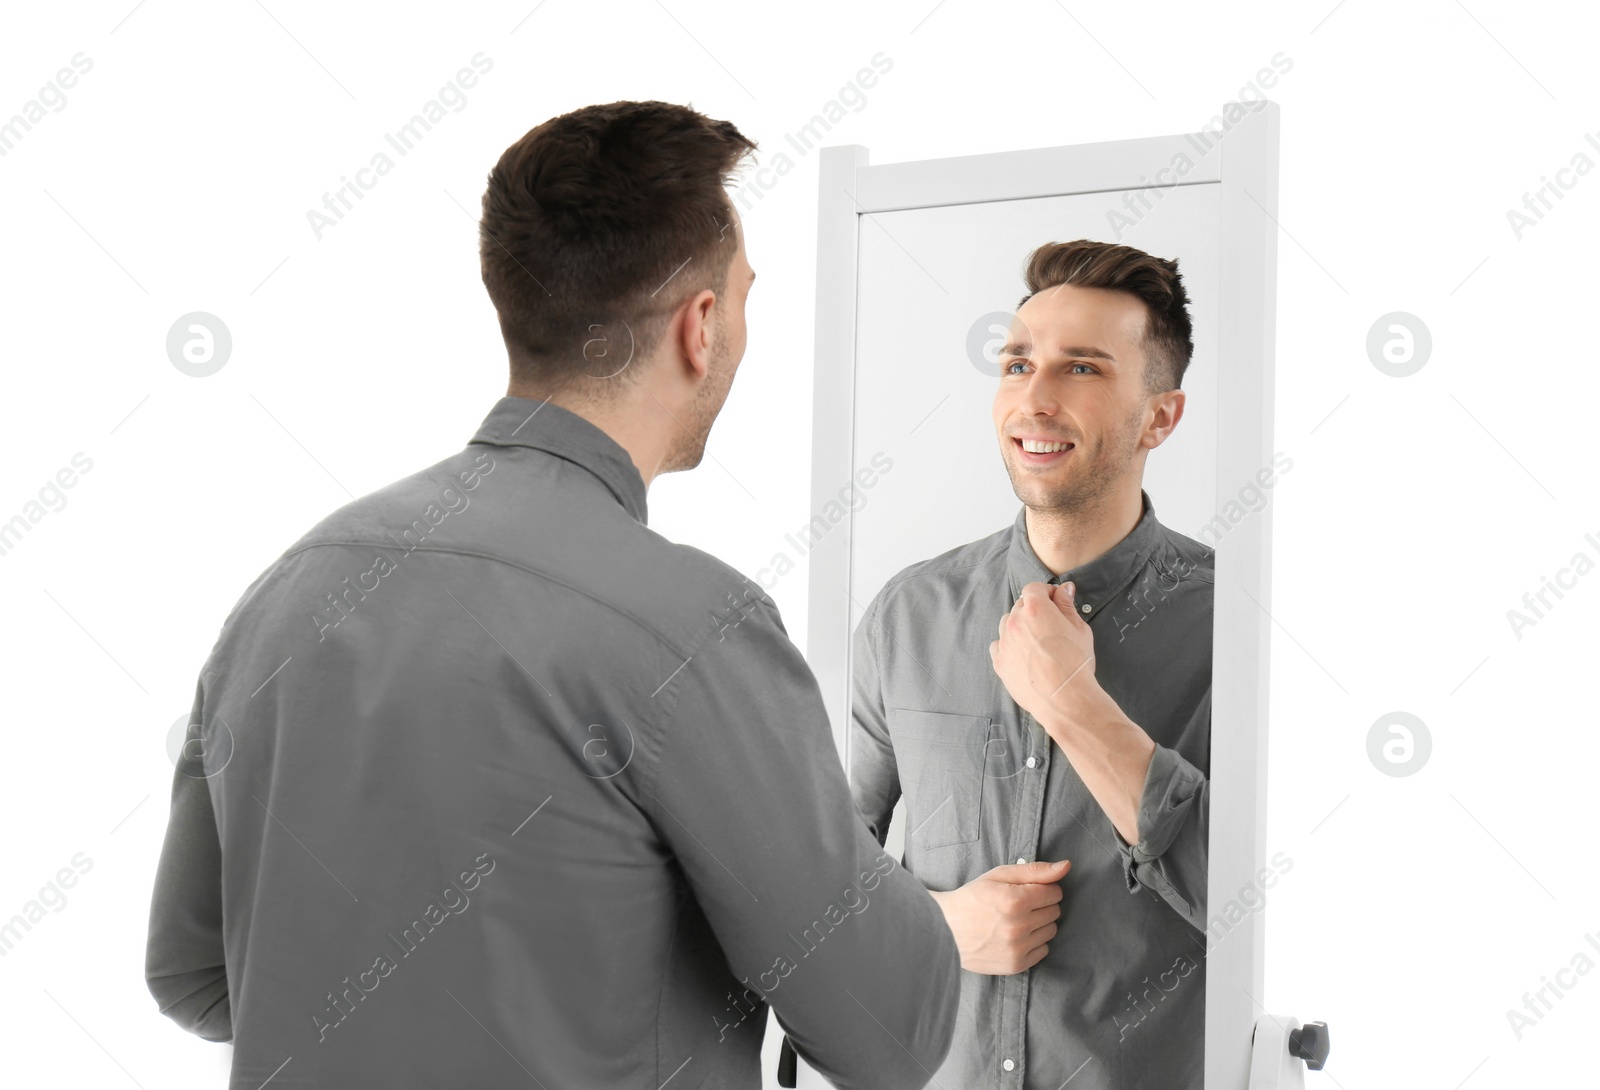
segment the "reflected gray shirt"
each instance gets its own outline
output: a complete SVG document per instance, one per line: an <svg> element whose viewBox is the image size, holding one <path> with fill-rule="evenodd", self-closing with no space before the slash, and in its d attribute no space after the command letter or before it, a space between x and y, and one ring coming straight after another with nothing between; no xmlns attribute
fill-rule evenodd
<svg viewBox="0 0 1600 1090"><path fill-rule="evenodd" d="M921 1088L946 1055L959 998L959 955L941 912L920 881L881 849L855 809L817 684L762 588L712 556L647 529L645 485L627 452L593 423L552 403L502 397L462 452L335 511L267 567L232 609L200 674L151 904L146 980L161 1010L193 1033L233 1044L231 1087L324 1087L756 1087L768 1006L809 1062L840 1087Z"/></svg>
<svg viewBox="0 0 1600 1090"><path fill-rule="evenodd" d="M882 843L897 799L907 800L905 865L933 890L953 890L1000 864L1069 858L1057 935L1040 963L1009 977L961 971L961 1006L956 1037L935 1084L963 1089L1057 1090L1070 1078L1072 1090L1203 1090L1209 751L1213 584L1212 550L1160 524L1144 492L1142 516L1132 531L1102 556L1056 577L1028 544L1024 506L1011 527L903 569L869 602L853 637L851 779L856 803ZM1065 756L1033 717L1011 700L986 651L1025 583L1070 581L1093 635L1098 683L1156 743L1138 811L1139 845L1124 841Z"/></svg>

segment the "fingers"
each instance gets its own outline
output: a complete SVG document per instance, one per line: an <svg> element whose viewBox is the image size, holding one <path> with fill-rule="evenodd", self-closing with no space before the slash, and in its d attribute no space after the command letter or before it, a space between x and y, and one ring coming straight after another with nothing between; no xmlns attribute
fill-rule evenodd
<svg viewBox="0 0 1600 1090"><path fill-rule="evenodd" d="M1033 883L1026 892L1026 899L1036 907L1044 907L1058 904L1065 897L1059 882Z"/></svg>
<svg viewBox="0 0 1600 1090"><path fill-rule="evenodd" d="M1043 923L1032 931L1028 936L1030 948L1049 942L1058 934L1059 929L1058 924L1052 921Z"/></svg>
<svg viewBox="0 0 1600 1090"><path fill-rule="evenodd" d="M1036 927L1042 927L1046 924L1052 924L1061 918L1061 901L1051 901L1051 904L1041 904L1027 914L1027 924L1030 930Z"/></svg>
<svg viewBox="0 0 1600 1090"><path fill-rule="evenodd" d="M1047 601L1052 599L1052 588L1050 584L1039 582L1030 582L1023 587L1021 594L1013 608L1021 605L1024 601L1032 599Z"/></svg>
<svg viewBox="0 0 1600 1090"><path fill-rule="evenodd" d="M1075 581L1067 581L1060 584L1037 582L1026 584L1011 610L1005 617L1010 618L1029 603L1036 607L1047 603L1054 606L1058 612L1081 622L1077 614L1076 589ZM1001 634L1004 634L1004 617L1001 626Z"/></svg>

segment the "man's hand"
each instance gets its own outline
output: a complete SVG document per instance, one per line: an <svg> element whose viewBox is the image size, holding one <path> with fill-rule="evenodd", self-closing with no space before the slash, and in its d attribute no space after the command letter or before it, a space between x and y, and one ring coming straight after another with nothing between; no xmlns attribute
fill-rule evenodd
<svg viewBox="0 0 1600 1090"><path fill-rule="evenodd" d="M1099 708L1106 698L1095 675L1093 632L1076 612L1075 588L1069 583L1056 587L1040 582L1026 584L1012 609L999 622L999 638L988 646L993 666L1014 701L1042 722L1064 718L1071 722L1079 709Z"/></svg>
<svg viewBox="0 0 1600 1090"><path fill-rule="evenodd" d="M963 970L993 975L1010 975L1030 968L1048 953L1048 942L1055 936L1063 894L1059 883L1070 868L1070 860L1055 862L1040 861L997 866L967 884L949 892L930 891L941 908L957 944Z"/></svg>
<svg viewBox="0 0 1600 1090"><path fill-rule="evenodd" d="M1015 702L1029 712L1064 753L1121 836L1130 844L1140 843L1138 816L1145 781L1156 744L1107 694L1095 676L1093 632L1077 612L1074 586L1070 582L1054 588L1042 582L1027 583L1013 608L999 623L1000 638L988 645L993 666Z"/></svg>

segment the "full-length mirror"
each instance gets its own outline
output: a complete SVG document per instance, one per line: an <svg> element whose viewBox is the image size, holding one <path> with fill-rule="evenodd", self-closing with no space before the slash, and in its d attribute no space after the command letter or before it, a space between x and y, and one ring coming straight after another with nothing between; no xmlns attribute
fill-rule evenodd
<svg viewBox="0 0 1600 1090"><path fill-rule="evenodd" d="M961 1012L955 1041L934 1085L1028 1088L1242 1087L1260 975L1261 931L1249 892L1276 881L1262 838L1269 523L1258 498L1281 470L1271 448L1271 373L1276 107L1231 104L1206 131L1179 136L869 168L864 148L829 149L821 171L815 510L837 510L813 523L810 656L827 696L858 809L889 849L939 899L963 952ZM1015 606L1030 586L1031 617Z"/></svg>

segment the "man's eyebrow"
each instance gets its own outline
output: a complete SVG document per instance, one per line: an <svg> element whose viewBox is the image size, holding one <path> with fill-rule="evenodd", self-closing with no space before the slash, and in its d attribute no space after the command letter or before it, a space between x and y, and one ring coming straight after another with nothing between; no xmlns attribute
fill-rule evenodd
<svg viewBox="0 0 1600 1090"><path fill-rule="evenodd" d="M1085 346L1068 346L1057 349L1056 357L1075 357L1103 359L1115 363L1115 359L1111 354L1100 348ZM1004 356L1027 356L1032 346L1028 342L1014 341L1006 344L999 353Z"/></svg>

